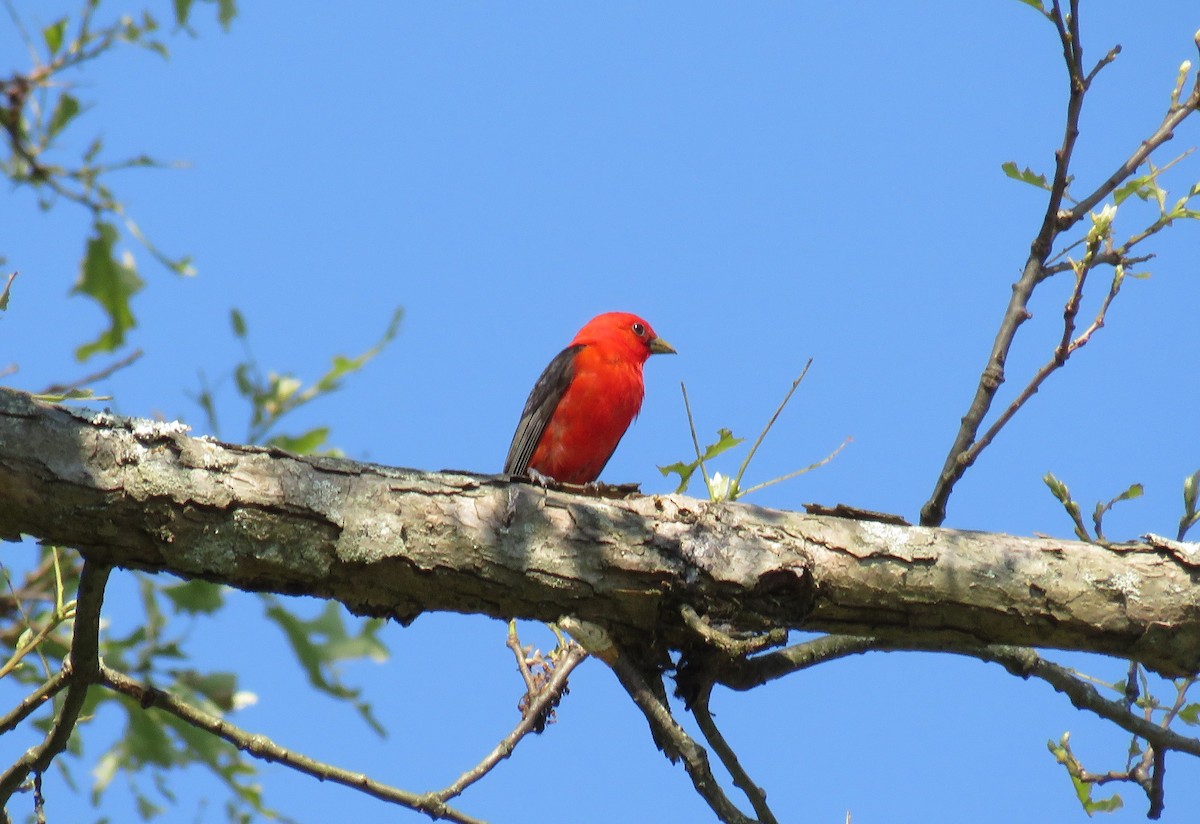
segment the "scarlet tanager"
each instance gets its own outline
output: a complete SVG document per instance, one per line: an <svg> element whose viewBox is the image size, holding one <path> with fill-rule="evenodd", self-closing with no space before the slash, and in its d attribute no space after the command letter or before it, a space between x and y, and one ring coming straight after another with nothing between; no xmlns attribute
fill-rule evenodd
<svg viewBox="0 0 1200 824"><path fill-rule="evenodd" d="M638 412L644 396L643 365L651 354L675 353L674 349L657 335L646 321L631 313L614 312L597 315L580 330L568 346L551 361L536 382L527 401L509 450L504 469L506 474L548 478L564 483L585 484L596 480Z"/></svg>

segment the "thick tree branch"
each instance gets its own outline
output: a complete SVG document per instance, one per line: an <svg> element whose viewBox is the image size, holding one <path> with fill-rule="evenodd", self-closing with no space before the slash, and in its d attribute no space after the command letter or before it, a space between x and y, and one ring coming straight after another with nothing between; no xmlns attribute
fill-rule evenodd
<svg viewBox="0 0 1200 824"><path fill-rule="evenodd" d="M247 590L299 593L339 600L356 613L412 620L423 611L439 610L548 621L570 614L606 627L619 640L654 640L663 649L695 645L695 633L679 613L684 604L733 633L783 627L879 637L931 647L994 644L1078 649L1134 659L1170 676L1200 671L1200 606L1195 601L1200 555L1183 543L1108 546L866 522L661 496L603 500L510 482L499 477L425 473L187 438L182 426L73 413L0 389L0 535L25 535L82 549L90 560L217 581Z"/></svg>

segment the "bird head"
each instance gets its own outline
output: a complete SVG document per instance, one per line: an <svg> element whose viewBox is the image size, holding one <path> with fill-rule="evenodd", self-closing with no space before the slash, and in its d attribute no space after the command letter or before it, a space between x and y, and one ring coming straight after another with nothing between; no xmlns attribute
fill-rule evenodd
<svg viewBox="0 0 1200 824"><path fill-rule="evenodd" d="M677 351L668 343L656 334L648 322L635 314L623 312L610 312L597 315L582 328L572 341L572 345L597 345L618 350L642 364L651 354L673 354Z"/></svg>

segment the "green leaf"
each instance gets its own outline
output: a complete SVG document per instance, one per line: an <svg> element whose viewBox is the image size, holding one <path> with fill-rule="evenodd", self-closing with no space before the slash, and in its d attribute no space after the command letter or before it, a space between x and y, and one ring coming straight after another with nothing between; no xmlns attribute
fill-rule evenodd
<svg viewBox="0 0 1200 824"><path fill-rule="evenodd" d="M1092 542L1092 538L1088 533L1082 519L1081 510L1078 504L1071 497L1068 487L1049 472L1042 478L1057 500L1061 503L1074 524L1074 532L1079 541Z"/></svg>
<svg viewBox="0 0 1200 824"><path fill-rule="evenodd" d="M88 240L79 278L72 291L73 294L84 294L95 300L108 315L110 326L96 340L77 349L75 354L78 360L85 360L97 352L114 350L125 342L125 333L136 325L130 306L130 299L145 285L137 274L131 255L126 255L121 262L115 258L115 246L118 239L117 229L111 224L100 221L94 225L95 235Z"/></svg>
<svg viewBox="0 0 1200 824"><path fill-rule="evenodd" d="M100 153L103 148L103 139L97 136L89 145L83 156L85 165L90 165Z"/></svg>
<svg viewBox="0 0 1200 824"><path fill-rule="evenodd" d="M163 587L162 591L171 601L176 612L190 615L214 613L224 605L224 586L197 579Z"/></svg>
<svg viewBox="0 0 1200 824"><path fill-rule="evenodd" d="M1137 498L1143 495L1144 491L1143 484L1136 483L1106 503L1097 502L1093 512L1093 523L1097 537L1101 540L1105 540L1102 528L1102 518L1118 502Z"/></svg>
<svg viewBox="0 0 1200 824"><path fill-rule="evenodd" d="M64 91L58 96L47 127L47 136L54 139L81 111L80 102L72 95Z"/></svg>
<svg viewBox="0 0 1200 824"><path fill-rule="evenodd" d="M1107 799L1093 799L1089 798L1083 802L1083 807L1085 811L1089 816L1097 812L1112 812L1123 807L1123 800L1119 794L1115 793ZM1093 785L1088 785L1089 789Z"/></svg>
<svg viewBox="0 0 1200 824"><path fill-rule="evenodd" d="M267 440L266 445L276 447L300 455L308 455L313 453L321 447L327 440L330 433L330 427L318 427L298 436L277 435Z"/></svg>
<svg viewBox="0 0 1200 824"><path fill-rule="evenodd" d="M1009 177L1047 191L1051 188L1045 175L1036 173L1027 167L1021 171L1015 162L1009 161L1002 164L1002 171ZM1036 5L1028 0L1021 0L1042 10L1040 4Z"/></svg>
<svg viewBox="0 0 1200 824"><path fill-rule="evenodd" d="M728 428L719 428L716 441L706 446L702 453L702 460L706 462L743 442L745 438L736 438ZM692 476L700 466L701 459L685 463L677 463L666 466L658 466L660 473L665 477L672 473L680 474L680 482L676 489L674 494L681 494L685 492Z"/></svg>
<svg viewBox="0 0 1200 824"><path fill-rule="evenodd" d="M1044 14L1046 13L1044 6L1042 4L1041 0L1018 0L1023 3L1035 9Z"/></svg>
<svg viewBox="0 0 1200 824"><path fill-rule="evenodd" d="M228 29L230 24L237 14L237 9L235 0L218 0L218 19L223 28Z"/></svg>
<svg viewBox="0 0 1200 824"><path fill-rule="evenodd" d="M715 442L706 446L703 455L705 462L736 446L743 442L745 438L738 438L734 436L730 429L723 428L718 429L718 440Z"/></svg>
<svg viewBox="0 0 1200 824"><path fill-rule="evenodd" d="M234 308L230 310L230 320L234 335L240 339L245 339L247 332L247 326L243 315L238 309Z"/></svg>
<svg viewBox="0 0 1200 824"><path fill-rule="evenodd" d="M1200 703L1189 703L1178 712L1178 718L1188 725L1195 726L1200 726Z"/></svg>
<svg viewBox="0 0 1200 824"><path fill-rule="evenodd" d="M61 48L64 34L67 23L67 18L63 17L42 30L42 35L50 56L56 55Z"/></svg>
<svg viewBox="0 0 1200 824"><path fill-rule="evenodd" d="M335 698L351 701L366 723L381 736L386 732L376 719L369 703L356 700L361 690L345 686L338 677L334 665L340 661L366 658L385 660L388 654L387 647L376 638L383 622L377 619L364 620L357 634L348 633L339 604L327 601L319 616L309 620L300 619L282 607L273 598L268 598L267 617L280 626L313 687Z"/></svg>
<svg viewBox="0 0 1200 824"><path fill-rule="evenodd" d="M188 22L188 19L192 5L193 0L173 0L173 7L177 24L184 25Z"/></svg>
<svg viewBox="0 0 1200 824"><path fill-rule="evenodd" d="M1156 181L1156 175L1152 173L1132 178L1114 191L1114 204L1119 205L1130 196L1135 196L1144 201L1152 199L1158 200L1165 192L1159 187Z"/></svg>
<svg viewBox="0 0 1200 824"><path fill-rule="evenodd" d="M158 816L165 812L165 809L155 804L142 793L136 793L136 803L139 815L144 820L149 820Z"/></svg>
<svg viewBox="0 0 1200 824"><path fill-rule="evenodd" d="M137 769L149 764L165 767L173 766L179 759L169 737L165 732L163 726L155 722L140 706L131 703L127 705L128 731L123 743L124 754L128 760L123 766L127 769Z"/></svg>
<svg viewBox="0 0 1200 824"><path fill-rule="evenodd" d="M17 275L14 271L8 278L2 290L0 290L0 311L5 311L8 307L11 286Z"/></svg>
<svg viewBox="0 0 1200 824"><path fill-rule="evenodd" d="M200 673L194 670L175 670L171 673L176 679L178 685L204 697L222 712L231 712L234 708L234 697L237 691L237 676L233 673L222 672L214 673Z"/></svg>
<svg viewBox="0 0 1200 824"><path fill-rule="evenodd" d="M1183 491L1185 508L1185 512L1190 515L1196 512L1197 508L1197 502L1200 497L1200 469L1184 480Z"/></svg>
<svg viewBox="0 0 1200 824"><path fill-rule="evenodd" d="M699 466L698 462L694 461L689 463L678 462L670 465L657 467L662 475L666 477L673 473L678 473L680 477L680 482L674 491L677 494L681 494L686 491L691 478L694 473Z"/></svg>
<svg viewBox="0 0 1200 824"><path fill-rule="evenodd" d="M50 393L36 394L32 396L35 399L47 403L61 403L66 401L87 400L110 400L112 396L95 396L92 389L75 388L61 393Z"/></svg>
<svg viewBox="0 0 1200 824"><path fill-rule="evenodd" d="M1069 491L1065 484L1057 479L1052 473L1047 473L1043 478L1043 482L1047 485L1056 499L1065 504L1070 501Z"/></svg>
<svg viewBox="0 0 1200 824"><path fill-rule="evenodd" d="M1119 501L1135 499L1144 495L1144 486L1140 483L1134 483L1129 488L1113 499L1112 504Z"/></svg>

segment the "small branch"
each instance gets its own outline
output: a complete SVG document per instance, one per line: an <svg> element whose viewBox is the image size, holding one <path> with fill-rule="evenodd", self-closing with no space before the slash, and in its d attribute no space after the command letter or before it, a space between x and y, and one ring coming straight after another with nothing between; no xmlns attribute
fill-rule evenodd
<svg viewBox="0 0 1200 824"><path fill-rule="evenodd" d="M930 497L922 507L921 525L940 526L945 520L947 503L951 492L974 460L968 454L1005 378L1004 366L1019 327L1032 316L1027 307L1034 290L1044 277L1044 266L1060 230L1060 211L1069 183L1069 168L1079 130L1078 126L1087 85L1082 70L1082 48L1079 40L1076 1L1072 0L1070 18L1065 20L1059 1L1055 0L1049 15L1058 32L1068 73L1069 90L1063 140L1055 155L1055 172L1041 226L1033 242L1021 275L1012 288L1012 293L973 399L962 421Z"/></svg>
<svg viewBox="0 0 1200 824"><path fill-rule="evenodd" d="M527 695L531 697L536 693L537 688L523 649L517 636L515 619L509 620L506 645L514 653L519 671L525 684Z"/></svg>
<svg viewBox="0 0 1200 824"><path fill-rule="evenodd" d="M709 476L705 467L703 453L700 447L696 431L693 417L685 384L681 380L681 389L682 393L691 436L697 458L697 462L706 487L707 496L710 501L713 497L713 493Z"/></svg>
<svg viewBox="0 0 1200 824"><path fill-rule="evenodd" d="M39 393L43 395L63 395L92 383L94 383L109 377L116 372L131 365L143 356L143 351L139 348L125 357L102 369L66 384L52 384Z"/></svg>
<svg viewBox="0 0 1200 824"><path fill-rule="evenodd" d="M1145 787L1150 803L1150 807L1146 817L1156 820L1160 818L1165 806L1164 797L1165 751L1154 747L1153 754L1153 766L1150 773L1149 786Z"/></svg>
<svg viewBox="0 0 1200 824"><path fill-rule="evenodd" d="M430 793L423 797L443 803L459 795L472 784L481 779L502 761L510 756L519 742L528 734L544 723L544 719L566 692L568 679L574 668L589 656L579 644L569 642L555 666L553 675L536 694L529 692L530 701L516 727L486 756L476 765L462 774L456 781L442 790Z"/></svg>
<svg viewBox="0 0 1200 824"><path fill-rule="evenodd" d="M806 375L812 363L812 358L810 357L803 368L800 374L794 381L782 400L748 452L735 477L735 489L740 489L743 476L756 452L788 403L796 390Z"/></svg>
<svg viewBox="0 0 1200 824"><path fill-rule="evenodd" d="M687 625L711 646L719 650L725 655L733 658L742 657L761 652L766 649L779 646L786 642L787 630L780 628L748 637L734 637L712 626L703 618L696 611L690 604L684 604L680 609L681 615Z"/></svg>
<svg viewBox="0 0 1200 824"><path fill-rule="evenodd" d="M1065 667L1045 660L1032 649L1002 645L977 646L947 642L933 642L926 644L870 637L829 635L744 661L741 667L726 667L719 673L716 682L741 692L794 672L834 659L870 651L936 651L972 657L985 662L997 663L1010 673L1022 678L1038 678L1066 696L1076 708L1088 711L1147 741L1157 749L1174 750L1200 757L1200 740L1181 735L1131 711L1122 700L1106 700L1096 688Z"/></svg>
<svg viewBox="0 0 1200 824"><path fill-rule="evenodd" d="M765 791L752 780L742 766L736 754L719 731L711 714L709 706L712 685L710 681L700 692L691 708L693 714L705 738L716 753L737 787L746 795L754 809L759 821L763 824L777 824L777 820L767 804Z"/></svg>
<svg viewBox="0 0 1200 824"><path fill-rule="evenodd" d="M740 666L730 667L718 677L717 682L737 691L746 691L789 674L832 660L876 650L892 651L886 643L873 637L830 634L763 655L745 660Z"/></svg>
<svg viewBox="0 0 1200 824"><path fill-rule="evenodd" d="M105 587L111 567L104 564L89 562L85 559L79 583L74 632L69 656L64 669L69 671L66 696L49 732L42 743L30 749L0 777L0 809L6 808L13 793L20 787L30 772L42 773L47 769L54 758L65 749L79 719L89 686L99 677L99 622Z"/></svg>
<svg viewBox="0 0 1200 824"><path fill-rule="evenodd" d="M1064 325L1062 338L1049 361L1039 368L1022 391L997 418L982 436L978 438L964 454L963 459L968 465L974 462L982 450L988 446L1011 419L1039 390L1042 385L1053 373L1062 368L1073 353L1087 344L1095 332L1103 327L1106 314L1121 285L1121 275L1115 276L1109 290L1093 321L1078 337L1071 339L1086 277L1086 268L1077 275L1076 284L1064 312Z"/></svg>
<svg viewBox="0 0 1200 824"><path fill-rule="evenodd" d="M191 706L166 692L143 684L117 671L100 665L99 683L138 702L144 708L156 708L169 713L189 724L224 740L254 757L269 762L278 762L299 772L324 781L329 781L357 790L375 798L421 812L435 819L444 819L461 824L484 824L481 820L466 815L432 798L398 789L378 782L361 773L354 773L298 754L279 746L264 736L251 733Z"/></svg>
<svg viewBox="0 0 1200 824"><path fill-rule="evenodd" d="M17 727L22 721L60 691L69 683L71 675L70 670L64 667L24 699L11 711L0 719L0 735L6 734Z"/></svg>
<svg viewBox="0 0 1200 824"><path fill-rule="evenodd" d="M1120 47L1112 49L1086 76L1083 71L1077 0L1071 0L1069 13L1064 14L1059 0L1054 0L1048 15L1058 32L1068 73L1069 89L1064 137L1061 146L1055 153L1055 172L1041 227L1033 242L1023 271L1016 283L973 399L964 417L930 496L922 508L921 525L940 526L945 520L947 503L953 488L1024 400L1009 409L983 439L976 439L1005 376L1004 368L1018 328L1032 316L1027 307L1035 287L1051 273L1046 264L1056 238L1082 220L1097 205L1127 179L1163 144L1173 137L1174 129L1200 107L1200 72L1190 96L1180 104L1174 94L1172 104L1160 125L1100 186L1069 209L1061 209L1070 180L1069 168L1079 131L1079 121L1084 97L1095 75L1118 55ZM1158 225L1137 238L1137 242L1162 228ZM1034 378L1037 385L1046 377Z"/></svg>
<svg viewBox="0 0 1200 824"><path fill-rule="evenodd" d="M652 689L628 653L618 647L618 654L608 663L621 684L648 721L657 741L665 743L664 753L674 761L673 754L683 760L685 769L697 791L721 821L727 824L755 824L754 820L747 817L725 795L711 769L706 751L692 739L673 717L668 707Z"/></svg>
<svg viewBox="0 0 1200 824"><path fill-rule="evenodd" d="M1077 203L1063 219L1061 230L1069 228L1086 216L1088 212L1103 200L1128 178L1162 145L1173 138L1175 129L1194 112L1200 109L1200 72L1198 74L1196 85L1187 99L1177 106L1170 109L1157 129L1139 145L1137 149L1099 186L1090 194Z"/></svg>

